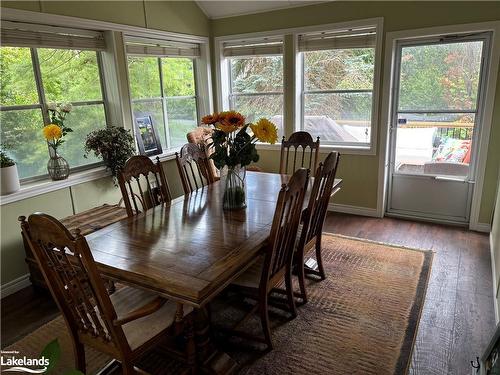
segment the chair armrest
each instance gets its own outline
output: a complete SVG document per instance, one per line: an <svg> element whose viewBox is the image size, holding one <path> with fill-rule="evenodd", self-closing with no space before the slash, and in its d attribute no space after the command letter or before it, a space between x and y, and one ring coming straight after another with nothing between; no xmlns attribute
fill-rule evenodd
<svg viewBox="0 0 500 375"><path fill-rule="evenodd" d="M157 297L152 301L144 305L137 309L130 312L124 316L118 318L113 321L113 325L118 326L124 325L129 322L143 317L151 314L159 310L167 301L165 298Z"/></svg>

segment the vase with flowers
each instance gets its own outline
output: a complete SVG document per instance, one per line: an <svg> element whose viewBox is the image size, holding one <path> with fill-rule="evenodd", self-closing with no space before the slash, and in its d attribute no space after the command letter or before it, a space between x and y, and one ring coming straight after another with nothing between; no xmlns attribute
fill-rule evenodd
<svg viewBox="0 0 500 375"><path fill-rule="evenodd" d="M276 125L267 119L263 118L254 123L246 123L245 118L241 113L234 111L228 111L213 114L203 117L202 122L207 126L213 127L212 142L208 145L214 149L210 157L221 173L222 195L223 208L229 210L246 208L246 187L245 183L246 171L246 166L260 159L255 145L258 141L273 144L278 140Z"/></svg>
<svg viewBox="0 0 500 375"><path fill-rule="evenodd" d="M58 154L57 150L60 145L64 143L64 139L62 139L66 134L73 131L72 129L64 125L65 118L72 111L72 105L68 103L66 104L58 104L52 103L48 105L48 112L51 123L44 126L43 130L43 134L48 144L49 152L50 157L47 166L48 173L52 180L65 180L69 175L70 170L68 162L63 157Z"/></svg>

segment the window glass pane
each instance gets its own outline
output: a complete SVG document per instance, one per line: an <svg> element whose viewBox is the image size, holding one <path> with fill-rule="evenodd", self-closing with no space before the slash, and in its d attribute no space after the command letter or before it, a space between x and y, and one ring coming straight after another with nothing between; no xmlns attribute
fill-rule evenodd
<svg viewBox="0 0 500 375"><path fill-rule="evenodd" d="M47 144L44 139L42 133L43 123L42 114L40 109L31 109L27 110L5 111L0 112L1 132L1 139L8 149L8 153L16 162L18 166L19 178L24 178L47 174L46 166L49 157Z"/></svg>
<svg viewBox="0 0 500 375"><path fill-rule="evenodd" d="M133 102L133 108L134 116L138 117L146 115L150 115L152 117L153 123L157 131L163 150L167 149L165 130L163 112L162 103L162 99L157 99L159 100L144 102Z"/></svg>
<svg viewBox="0 0 500 375"><path fill-rule="evenodd" d="M265 57L256 57L234 58L230 59L231 80L232 92L237 93L272 92L283 92L283 60L282 56L267 56Z"/></svg>
<svg viewBox="0 0 500 375"><path fill-rule="evenodd" d="M256 95L240 96L242 95L233 96L231 100L231 107L240 112L245 116L247 122L254 122L261 118L266 118L273 122L278 127L278 136L280 139L283 135L283 94L268 94L266 95Z"/></svg>
<svg viewBox="0 0 500 375"><path fill-rule="evenodd" d="M366 89L371 90L373 86L375 51L373 48L357 48L353 49L339 49L320 51L304 52L304 86L305 90L360 90Z"/></svg>
<svg viewBox="0 0 500 375"><path fill-rule="evenodd" d="M93 51L65 50L59 49L46 49L42 48L37 50L39 59L46 100L49 102L71 102L95 100L102 100L99 70L97 62L97 53Z"/></svg>
<svg viewBox="0 0 500 375"><path fill-rule="evenodd" d="M366 143L370 143L372 97L371 93L323 93L319 94L304 94L304 130L309 132L315 137L320 136L321 142L335 142Z"/></svg>
<svg viewBox="0 0 500 375"><path fill-rule="evenodd" d="M0 102L2 106L35 104L39 103L34 76L30 48L0 47Z"/></svg>
<svg viewBox="0 0 500 375"><path fill-rule="evenodd" d="M395 161L395 171L398 173L464 176L468 175L471 153L472 137L475 120L475 114L454 113L440 114L419 114L399 113L398 122Z"/></svg>
<svg viewBox="0 0 500 375"><path fill-rule="evenodd" d="M133 99L157 97L161 97L160 79L158 61L158 57L128 57L129 78L130 82L131 95Z"/></svg>
<svg viewBox="0 0 500 375"><path fill-rule="evenodd" d="M443 110L452 109L475 110L476 106L479 82L483 41L478 41L466 42L406 47L402 47L400 81L399 104L399 110Z"/></svg>
<svg viewBox="0 0 500 375"><path fill-rule="evenodd" d="M66 118L65 125L71 128L73 132L67 134L64 138L65 142L58 148L58 153L66 159L72 168L101 161L90 154L88 158L84 158L84 144L87 134L94 130L106 127L106 123L104 107L101 103L97 105L93 105L75 106L70 114Z"/></svg>
<svg viewBox="0 0 500 375"><path fill-rule="evenodd" d="M196 100L193 98L166 98L168 122L170 137L171 147L177 147L187 143L186 134L196 128L198 124L196 112Z"/></svg>
<svg viewBox="0 0 500 375"><path fill-rule="evenodd" d="M162 58L163 83L165 96L196 96L194 73L194 64L192 59L186 58Z"/></svg>

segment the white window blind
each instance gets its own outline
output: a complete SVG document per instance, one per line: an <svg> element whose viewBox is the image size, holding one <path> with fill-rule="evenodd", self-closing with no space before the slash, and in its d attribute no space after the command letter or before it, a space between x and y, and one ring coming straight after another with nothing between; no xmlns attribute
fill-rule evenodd
<svg viewBox="0 0 500 375"><path fill-rule="evenodd" d="M106 49L103 32L88 30L67 28L17 22L3 21L1 25L1 45L5 46L20 47L45 48L67 49L90 50L100 51Z"/></svg>
<svg viewBox="0 0 500 375"><path fill-rule="evenodd" d="M245 40L237 41L223 42L223 57L229 57L256 56L263 55L283 55L283 42L282 38L261 38L263 39L244 41Z"/></svg>
<svg viewBox="0 0 500 375"><path fill-rule="evenodd" d="M197 57L201 56L200 48L199 44L193 43L181 42L157 39L141 38L126 38L126 46L127 54L133 56L145 56L168 57Z"/></svg>
<svg viewBox="0 0 500 375"><path fill-rule="evenodd" d="M376 28L368 28L352 29L310 33L299 35L298 47L300 52L323 50L360 48L375 47L376 39Z"/></svg>

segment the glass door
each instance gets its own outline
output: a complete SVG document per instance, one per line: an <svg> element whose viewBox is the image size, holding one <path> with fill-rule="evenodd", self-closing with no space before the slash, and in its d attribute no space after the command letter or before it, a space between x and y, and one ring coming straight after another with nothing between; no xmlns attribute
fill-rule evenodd
<svg viewBox="0 0 500 375"><path fill-rule="evenodd" d="M483 75L489 42L489 33L458 37L445 37L416 42L398 42L394 73L394 99L392 111L390 171L388 212L403 215L458 222L468 222L471 196L473 187L475 154L480 125L482 102Z"/></svg>

